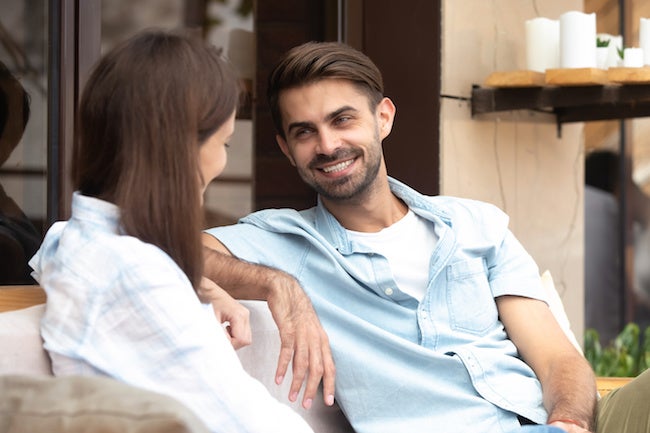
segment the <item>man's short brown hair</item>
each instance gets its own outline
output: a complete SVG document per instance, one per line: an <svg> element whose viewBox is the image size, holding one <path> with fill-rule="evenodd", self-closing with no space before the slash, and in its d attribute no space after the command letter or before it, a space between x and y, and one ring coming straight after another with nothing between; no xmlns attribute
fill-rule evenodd
<svg viewBox="0 0 650 433"><path fill-rule="evenodd" d="M383 97L383 81L381 73L375 64L363 53L343 43L331 42L309 42L293 48L284 56L269 76L267 96L273 121L278 133L286 139L282 124L282 118L279 106L279 94L284 90L314 83L323 79L336 79L347 80L354 84L358 89L367 95L371 110L375 109Z"/></svg>

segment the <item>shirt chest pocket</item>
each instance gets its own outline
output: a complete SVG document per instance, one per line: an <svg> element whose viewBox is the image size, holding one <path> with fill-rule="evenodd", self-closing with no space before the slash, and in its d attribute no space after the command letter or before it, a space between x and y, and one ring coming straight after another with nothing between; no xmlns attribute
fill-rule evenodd
<svg viewBox="0 0 650 433"><path fill-rule="evenodd" d="M481 257L454 263L447 266L447 305L452 329L479 335L483 334L493 327L498 318L497 308L488 282L486 265Z"/></svg>

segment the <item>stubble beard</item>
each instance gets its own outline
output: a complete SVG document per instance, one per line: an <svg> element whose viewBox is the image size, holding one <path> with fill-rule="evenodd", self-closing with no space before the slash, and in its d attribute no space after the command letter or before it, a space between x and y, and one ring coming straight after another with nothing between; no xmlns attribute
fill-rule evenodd
<svg viewBox="0 0 650 433"><path fill-rule="evenodd" d="M364 196L375 181L379 172L381 165L381 145L378 133L374 137L375 143L370 149L374 150L366 155L366 163L362 171L357 170L356 174L329 181L323 182L316 179L310 173L311 167L321 164L338 160L348 159L352 157L357 158L363 156L363 151L356 149L339 149L331 155L319 155L312 160L307 168L300 170L299 173L303 180L316 191L319 195L328 200L333 201L350 201L357 200Z"/></svg>

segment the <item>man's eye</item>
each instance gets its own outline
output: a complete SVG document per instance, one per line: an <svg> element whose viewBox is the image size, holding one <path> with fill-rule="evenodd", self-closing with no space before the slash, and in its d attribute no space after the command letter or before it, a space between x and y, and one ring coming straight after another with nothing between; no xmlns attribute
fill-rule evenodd
<svg viewBox="0 0 650 433"><path fill-rule="evenodd" d="M343 124L351 120L351 117L349 116L341 116L337 118L336 117L335 123L338 125Z"/></svg>
<svg viewBox="0 0 650 433"><path fill-rule="evenodd" d="M298 138L306 136L311 133L311 129L304 128L304 129L297 130L295 134L295 137Z"/></svg>

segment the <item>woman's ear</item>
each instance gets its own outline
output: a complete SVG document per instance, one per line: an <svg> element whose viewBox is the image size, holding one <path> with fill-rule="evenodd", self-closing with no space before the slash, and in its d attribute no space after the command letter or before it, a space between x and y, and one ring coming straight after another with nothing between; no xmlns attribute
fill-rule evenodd
<svg viewBox="0 0 650 433"><path fill-rule="evenodd" d="M280 148L283 153L294 167L296 166L295 162L289 151L288 145L286 141L281 135L277 134L276 136L276 140Z"/></svg>
<svg viewBox="0 0 650 433"><path fill-rule="evenodd" d="M377 107L376 112L378 119L379 130L380 134L380 139L382 140L388 136L391 132L394 119L396 111L396 108L391 99L385 96L380 102Z"/></svg>

